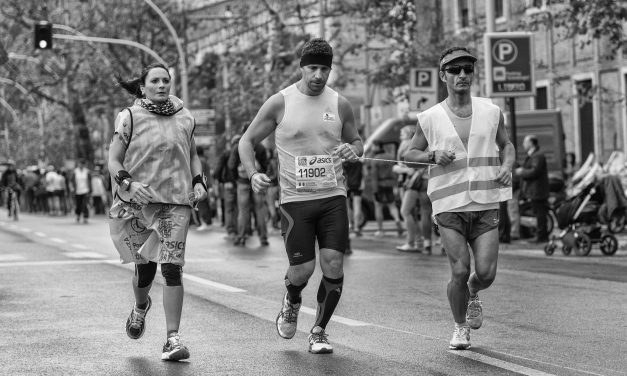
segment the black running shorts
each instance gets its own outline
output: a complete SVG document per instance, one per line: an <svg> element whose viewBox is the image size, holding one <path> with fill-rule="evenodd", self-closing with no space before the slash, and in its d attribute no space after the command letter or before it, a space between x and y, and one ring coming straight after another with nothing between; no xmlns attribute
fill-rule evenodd
<svg viewBox="0 0 627 376"><path fill-rule="evenodd" d="M347 247L348 235L349 230L346 197L342 196L332 196L334 197L306 201L285 203L280 205L282 232L290 265L299 265L315 259L315 243L317 239L320 250L324 248L331 249L344 253Z"/></svg>

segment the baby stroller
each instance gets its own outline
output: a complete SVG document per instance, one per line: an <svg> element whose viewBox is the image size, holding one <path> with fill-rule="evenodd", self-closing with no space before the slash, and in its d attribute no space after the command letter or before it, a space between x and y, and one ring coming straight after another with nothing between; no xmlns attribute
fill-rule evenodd
<svg viewBox="0 0 627 376"><path fill-rule="evenodd" d="M557 241L561 239L563 255L569 255L573 250L577 256L585 256L589 254L593 244L598 243L601 251L605 255L614 255L618 248L618 241L614 233L623 230L615 226L616 222L625 217L625 208L627 204L627 199L620 188L620 182L616 176L607 175L600 179L595 177L601 168L597 163L586 176L570 193L570 197L559 206L556 211L558 227L562 230L557 237L553 236L549 243L544 246L545 255L552 255L557 247Z"/></svg>

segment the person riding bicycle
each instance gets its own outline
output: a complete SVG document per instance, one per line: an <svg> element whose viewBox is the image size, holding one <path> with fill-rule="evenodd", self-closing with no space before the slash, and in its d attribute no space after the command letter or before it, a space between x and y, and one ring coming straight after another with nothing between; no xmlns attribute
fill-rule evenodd
<svg viewBox="0 0 627 376"><path fill-rule="evenodd" d="M7 209L9 213L9 217L11 214L11 206L12 192L16 192L18 201L19 201L21 190L21 179L15 167L15 161L10 158L7 162L7 168L3 174L0 182L0 186L8 191L7 202Z"/></svg>

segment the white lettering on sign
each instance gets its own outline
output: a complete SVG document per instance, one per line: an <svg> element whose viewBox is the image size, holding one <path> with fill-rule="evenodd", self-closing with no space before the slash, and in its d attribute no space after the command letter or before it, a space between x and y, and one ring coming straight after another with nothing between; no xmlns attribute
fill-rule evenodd
<svg viewBox="0 0 627 376"><path fill-rule="evenodd" d="M492 49L492 56L496 62L503 65L507 65L515 61L518 56L518 50L516 45L511 40L507 39L502 39L495 42Z"/></svg>

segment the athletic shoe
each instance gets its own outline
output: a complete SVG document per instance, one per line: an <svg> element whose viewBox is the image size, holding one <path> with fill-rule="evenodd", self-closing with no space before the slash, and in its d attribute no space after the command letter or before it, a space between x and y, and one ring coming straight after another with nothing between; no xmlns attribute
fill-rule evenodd
<svg viewBox="0 0 627 376"><path fill-rule="evenodd" d="M126 332L128 336L132 339L137 339L141 338L144 333L145 329L145 318L147 313L151 307L152 304L150 296L148 296L147 301L147 305L146 309L142 310L136 308L135 305L133 309L127 320L126 327Z"/></svg>
<svg viewBox="0 0 627 376"><path fill-rule="evenodd" d="M464 326L462 327L456 327L455 332L454 330L453 338L451 339L449 348L457 350L463 350L467 349L471 347L470 338L470 327Z"/></svg>
<svg viewBox="0 0 627 376"><path fill-rule="evenodd" d="M397 248L395 249L401 252L410 252L419 253L420 251L417 247L408 243L405 243L405 244L398 246L394 247Z"/></svg>
<svg viewBox="0 0 627 376"><path fill-rule="evenodd" d="M385 235L383 231L376 231L374 234L375 237L380 238L384 237Z"/></svg>
<svg viewBox="0 0 627 376"><path fill-rule="evenodd" d="M328 354L333 353L333 347L329 343L327 338L328 336L325 332L325 330L318 326L315 326L312 330L308 338L309 342L309 352L315 354Z"/></svg>
<svg viewBox="0 0 627 376"><path fill-rule="evenodd" d="M268 246L269 244L268 240L266 239L261 239L260 241L260 245L263 246Z"/></svg>
<svg viewBox="0 0 627 376"><path fill-rule="evenodd" d="M177 361L187 359L191 356L186 346L182 345L180 339L180 334L176 333L169 336L166 342L163 347L162 355L161 359L168 361Z"/></svg>
<svg viewBox="0 0 627 376"><path fill-rule="evenodd" d="M482 302L478 299L478 295L470 298L467 309L466 315L466 319L471 329L478 329L481 327L483 319L482 308Z"/></svg>
<svg viewBox="0 0 627 376"><path fill-rule="evenodd" d="M278 333L281 337L287 339L291 339L295 334L297 330L297 321L299 312L301 305L300 303L293 304L289 302L287 291L284 296L282 308L277 317L276 321L276 325Z"/></svg>

